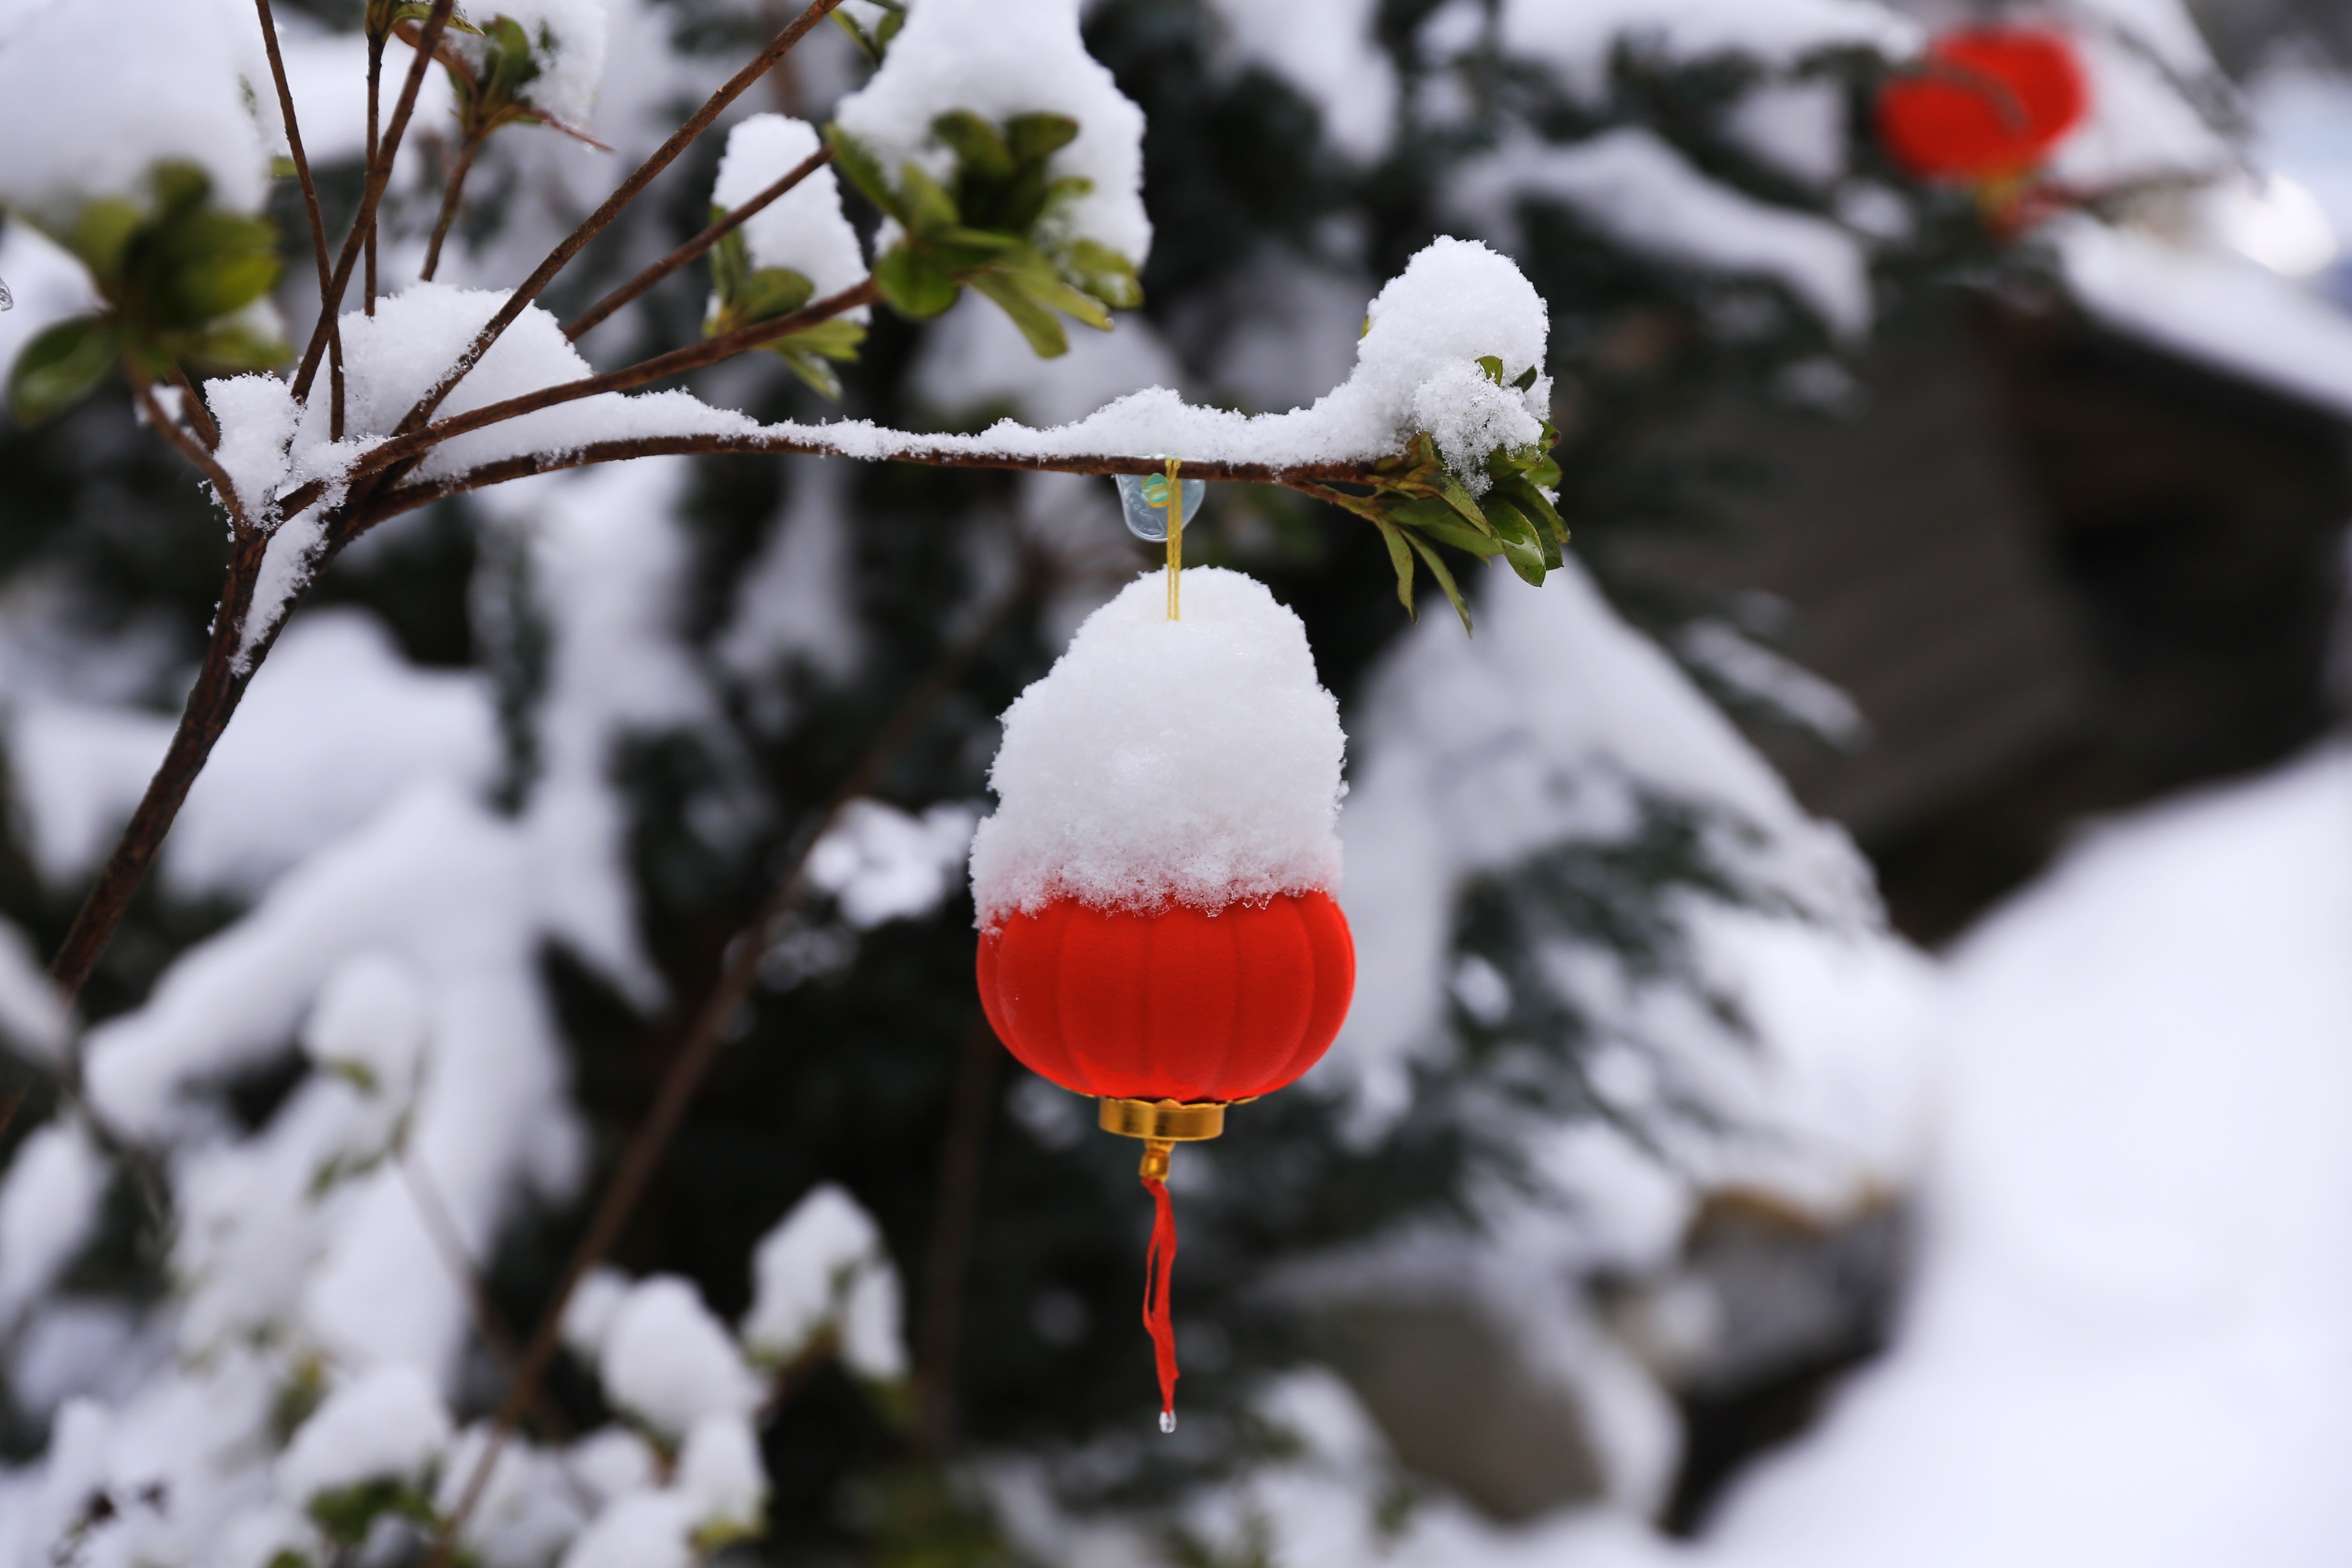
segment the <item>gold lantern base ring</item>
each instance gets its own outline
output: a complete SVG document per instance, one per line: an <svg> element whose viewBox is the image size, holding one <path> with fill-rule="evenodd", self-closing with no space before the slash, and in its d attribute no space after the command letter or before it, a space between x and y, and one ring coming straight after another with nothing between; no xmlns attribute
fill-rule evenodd
<svg viewBox="0 0 2352 1568"><path fill-rule="evenodd" d="M1098 1125L1105 1131L1146 1141L1139 1171L1143 1180L1165 1182L1174 1142L1213 1140L1223 1132L1227 1104L1244 1102L1156 1100L1104 1097L1099 1101Z"/></svg>

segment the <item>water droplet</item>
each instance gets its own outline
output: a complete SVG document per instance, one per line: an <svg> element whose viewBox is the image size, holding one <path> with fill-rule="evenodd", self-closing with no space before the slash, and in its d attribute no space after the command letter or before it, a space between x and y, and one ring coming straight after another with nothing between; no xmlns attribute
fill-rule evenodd
<svg viewBox="0 0 2352 1568"><path fill-rule="evenodd" d="M1164 542L1167 531L1164 476L1118 475L1116 479L1126 524L1137 537L1151 542ZM1184 522L1189 526L1199 510L1207 485L1201 479L1184 479L1180 481ZM1162 498L1158 505L1150 497L1153 494Z"/></svg>
<svg viewBox="0 0 2352 1568"><path fill-rule="evenodd" d="M1177 1418L1173 1410L1163 1410L1160 1416L1160 1429L1164 1434L1173 1434L1177 1426Z"/></svg>

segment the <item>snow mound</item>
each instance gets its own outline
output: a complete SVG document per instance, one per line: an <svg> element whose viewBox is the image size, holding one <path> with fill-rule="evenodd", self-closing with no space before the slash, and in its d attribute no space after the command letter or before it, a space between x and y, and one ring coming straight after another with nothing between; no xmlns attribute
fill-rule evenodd
<svg viewBox="0 0 2352 1568"><path fill-rule="evenodd" d="M452 1435L449 1420L427 1380L415 1368L397 1363L377 1368L333 1393L296 1434L278 1467L279 1487L291 1498L305 1500L377 1479L395 1479L413 1482L422 1478L447 1446Z"/></svg>
<svg viewBox="0 0 2352 1568"><path fill-rule="evenodd" d="M0 204L60 229L94 196L119 196L146 207L152 167L164 161L195 164L210 177L214 200L223 206L249 211L259 207L266 194L266 161L260 132L247 109L236 37L210 5L184 0L110 0L106 3L12 6L0 15Z"/></svg>
<svg viewBox="0 0 2352 1568"><path fill-rule="evenodd" d="M885 64L864 88L841 102L837 123L871 151L893 182L908 161L942 181L954 169L953 153L931 134L934 118L961 109L996 123L1027 113L1059 113L1078 122L1079 135L1050 161L1051 177L1079 176L1092 187L1063 210L1070 237L1094 239L1141 267L1153 234L1141 197L1143 114L1118 88L1109 71L1087 54L1079 29L1079 0L922 0L891 45Z"/></svg>
<svg viewBox="0 0 2352 1568"><path fill-rule="evenodd" d="M793 189L748 220L740 228L753 268L787 268L809 279L819 300L857 285L867 271L856 234L842 212L835 173L830 166L817 168ZM742 121L730 134L711 194L714 207L730 211L751 198L819 150L818 132L806 121L781 114L761 113ZM863 306L845 314L851 321L866 321L869 311Z"/></svg>
<svg viewBox="0 0 2352 1568"><path fill-rule="evenodd" d="M1065 895L1101 908L1149 909L1173 900L1207 908L1338 886L1342 860L1336 827L1345 742L1335 699L1318 684L1303 626L1255 579L1219 568L1183 572L1180 620L1167 619L1163 574L1147 574L1083 623L1062 658L1008 709L990 784L1003 803L974 837L973 890L982 930Z"/></svg>
<svg viewBox="0 0 2352 1568"><path fill-rule="evenodd" d="M585 131L604 76L607 46L608 19L606 0L496 0L483 10L490 16L504 16L519 24L530 41L539 72L520 87L519 97L568 129ZM452 30L451 42L478 62L487 52L478 38Z"/></svg>

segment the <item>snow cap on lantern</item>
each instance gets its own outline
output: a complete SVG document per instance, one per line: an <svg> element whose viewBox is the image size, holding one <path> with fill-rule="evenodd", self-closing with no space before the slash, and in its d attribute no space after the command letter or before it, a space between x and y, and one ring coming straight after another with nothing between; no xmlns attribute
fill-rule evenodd
<svg viewBox="0 0 2352 1568"><path fill-rule="evenodd" d="M1169 620L1164 580L1158 572L1142 576L1084 622L1063 658L1009 708L990 782L1002 805L977 830L971 860L979 926L992 931L1016 911L1034 914L1057 899L1139 914L1177 903L1209 910L1286 894L1337 891L1342 859L1336 826L1345 742L1335 699L1319 685L1302 623L1254 578L1217 568L1190 568L1181 574L1181 619Z"/></svg>

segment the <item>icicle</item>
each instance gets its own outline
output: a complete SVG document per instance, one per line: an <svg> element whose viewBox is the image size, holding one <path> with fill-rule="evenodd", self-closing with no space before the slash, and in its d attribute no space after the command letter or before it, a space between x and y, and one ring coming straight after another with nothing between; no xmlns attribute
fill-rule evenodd
<svg viewBox="0 0 2352 1568"><path fill-rule="evenodd" d="M1171 1199L1165 1183L1172 1143L1155 1140L1146 1142L1139 1179L1155 1202L1155 1221L1147 1258L1143 1322L1153 1341L1163 1406L1159 1424L1163 1434L1174 1432L1173 1392L1178 1376L1170 1300L1171 1275L1177 1248L1177 1236Z"/></svg>

